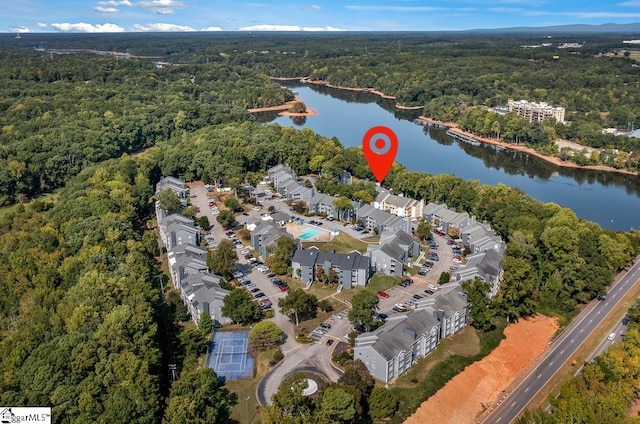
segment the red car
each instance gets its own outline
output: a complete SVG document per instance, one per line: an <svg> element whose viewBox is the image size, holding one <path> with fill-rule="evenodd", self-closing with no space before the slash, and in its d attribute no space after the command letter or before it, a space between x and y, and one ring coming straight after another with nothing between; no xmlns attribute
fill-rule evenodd
<svg viewBox="0 0 640 424"><path fill-rule="evenodd" d="M281 285L279 288L281 292L287 292L289 289L290 288L286 285Z"/></svg>
<svg viewBox="0 0 640 424"><path fill-rule="evenodd" d="M387 293L383 291L379 291L378 293L377 291L377 295L383 298L389 298L389 294L387 294Z"/></svg>

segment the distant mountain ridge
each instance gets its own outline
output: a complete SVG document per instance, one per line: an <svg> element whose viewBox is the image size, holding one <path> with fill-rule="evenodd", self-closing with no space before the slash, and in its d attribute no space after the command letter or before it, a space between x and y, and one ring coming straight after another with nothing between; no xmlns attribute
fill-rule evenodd
<svg viewBox="0 0 640 424"><path fill-rule="evenodd" d="M640 33L640 23L619 24L615 23L607 23L598 25L586 24L577 24L561 25L537 27L515 27L488 29L474 29L461 32L498 32L502 33L507 32L540 33Z"/></svg>

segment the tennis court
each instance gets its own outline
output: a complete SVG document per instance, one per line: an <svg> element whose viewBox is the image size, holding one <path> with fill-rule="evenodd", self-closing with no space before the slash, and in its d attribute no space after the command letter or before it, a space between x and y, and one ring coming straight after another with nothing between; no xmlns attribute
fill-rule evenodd
<svg viewBox="0 0 640 424"><path fill-rule="evenodd" d="M208 360L208 366L214 370L220 380L232 380L249 379L253 378L254 359L249 352L248 331L242 332L216 332L210 346L210 354Z"/></svg>

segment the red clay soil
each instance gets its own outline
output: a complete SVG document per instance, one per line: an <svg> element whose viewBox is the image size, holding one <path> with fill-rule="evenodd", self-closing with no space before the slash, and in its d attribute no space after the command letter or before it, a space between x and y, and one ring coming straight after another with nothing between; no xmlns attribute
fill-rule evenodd
<svg viewBox="0 0 640 424"><path fill-rule="evenodd" d="M505 330L506 337L494 351L482 360L469 366L461 373L455 377L433 396L423 403L417 411L405 421L405 424L421 424L425 423L452 424L474 423L482 412L496 404L510 385L519 377L523 376L533 363L544 351L558 328L557 320L541 315L509 325Z"/></svg>

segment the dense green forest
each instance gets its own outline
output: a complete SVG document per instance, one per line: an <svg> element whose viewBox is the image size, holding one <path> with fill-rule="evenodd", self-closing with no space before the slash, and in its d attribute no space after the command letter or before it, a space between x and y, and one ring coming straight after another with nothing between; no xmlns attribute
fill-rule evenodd
<svg viewBox="0 0 640 424"><path fill-rule="evenodd" d="M278 105L293 98L291 93L271 82L264 76L240 67L221 64L184 66L158 69L148 60L120 59L95 55L50 55L32 50L4 48L0 53L0 205L11 203L63 186L68 179L88 165L146 148L179 132L189 131L223 122L235 122L254 119L245 108Z"/></svg>

